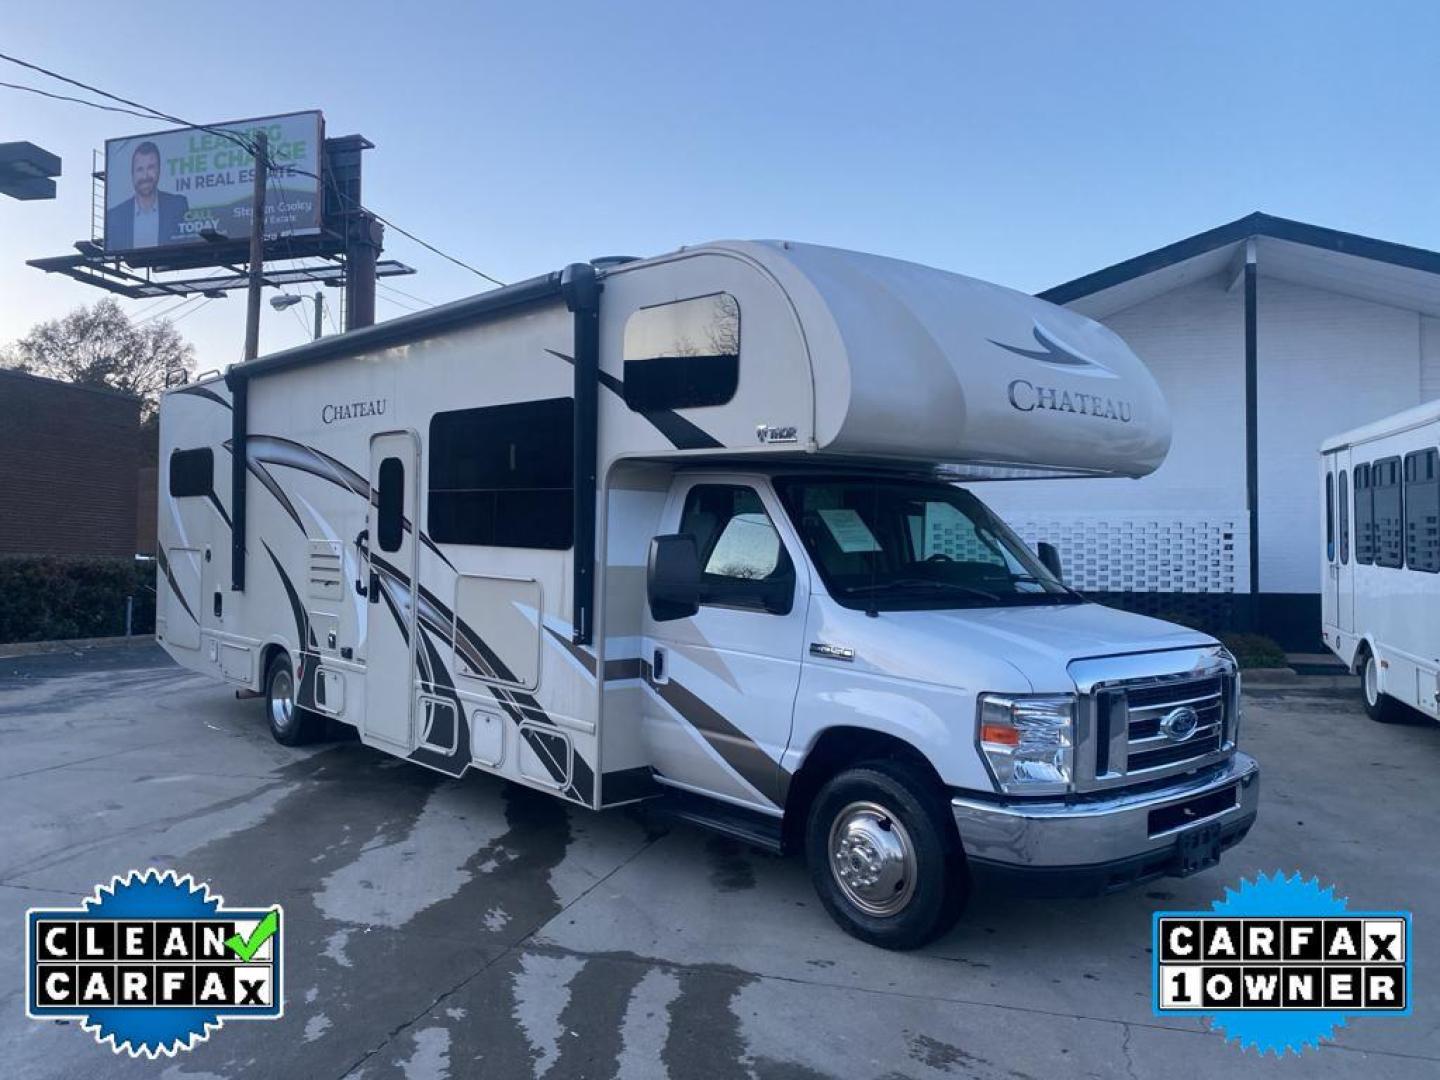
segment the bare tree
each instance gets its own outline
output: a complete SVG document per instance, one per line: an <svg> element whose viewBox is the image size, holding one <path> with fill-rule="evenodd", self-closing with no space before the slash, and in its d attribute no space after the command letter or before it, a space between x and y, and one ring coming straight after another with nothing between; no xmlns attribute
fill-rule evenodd
<svg viewBox="0 0 1440 1080"><path fill-rule="evenodd" d="M104 298L91 307L79 307L64 317L37 324L27 335L0 352L0 364L34 374L88 386L104 387L140 396L144 400L143 413L147 421L153 416L168 373L191 372L195 368L194 349L166 319L139 325L132 323L114 299Z"/></svg>

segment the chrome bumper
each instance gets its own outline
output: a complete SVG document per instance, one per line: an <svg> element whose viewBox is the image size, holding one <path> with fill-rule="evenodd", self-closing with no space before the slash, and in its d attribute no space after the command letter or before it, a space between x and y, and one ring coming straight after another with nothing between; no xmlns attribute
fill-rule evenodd
<svg viewBox="0 0 1440 1080"><path fill-rule="evenodd" d="M966 855L973 862L1015 870L1067 870L1130 862L1142 863L1175 849L1179 835L1201 824L1220 823L1222 832L1232 838L1252 822L1258 809L1259 767L1252 757L1238 752L1222 764L1159 789L1136 793L1119 793L1072 801L1022 800L995 801L956 796L950 802ZM1233 806L1187 818L1172 827L1152 829L1152 813L1221 792L1228 785L1236 788Z"/></svg>

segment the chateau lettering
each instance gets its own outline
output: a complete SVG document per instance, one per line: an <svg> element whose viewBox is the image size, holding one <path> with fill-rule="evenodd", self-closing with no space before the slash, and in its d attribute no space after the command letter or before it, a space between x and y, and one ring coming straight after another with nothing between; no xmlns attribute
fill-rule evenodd
<svg viewBox="0 0 1440 1080"><path fill-rule="evenodd" d="M1074 413L1129 423L1132 418L1132 403L1077 391L1061 390L1051 387L1038 387L1023 378L1009 382L1008 392L1009 400L1013 408L1025 412L1041 409Z"/></svg>
<svg viewBox="0 0 1440 1080"><path fill-rule="evenodd" d="M384 415L388 399L375 399L375 400L355 402L346 404L328 404L322 408L322 420L326 425L338 421L364 417Z"/></svg>

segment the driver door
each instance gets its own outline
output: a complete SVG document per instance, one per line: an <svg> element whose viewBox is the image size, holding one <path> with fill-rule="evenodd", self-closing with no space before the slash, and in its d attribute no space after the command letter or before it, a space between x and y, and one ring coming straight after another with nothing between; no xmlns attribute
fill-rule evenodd
<svg viewBox="0 0 1440 1080"><path fill-rule="evenodd" d="M783 785L778 762L788 743L801 666L808 594L805 564L776 523L784 520L770 493L748 483L707 477L680 481L671 495L661 532L694 535L703 573L700 607L694 616L657 623L646 611L642 666L648 690L642 723L643 737L657 775L673 784L772 813L783 804Z"/></svg>

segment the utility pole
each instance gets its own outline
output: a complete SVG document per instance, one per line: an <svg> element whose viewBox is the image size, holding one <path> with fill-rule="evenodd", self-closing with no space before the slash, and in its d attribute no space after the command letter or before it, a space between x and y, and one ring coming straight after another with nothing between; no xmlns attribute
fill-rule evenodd
<svg viewBox="0 0 1440 1080"><path fill-rule="evenodd" d="M319 340L323 332L323 309L324 299L322 291L317 288L314 298L314 321L313 340Z"/></svg>
<svg viewBox="0 0 1440 1080"><path fill-rule="evenodd" d="M268 136L261 131L254 135L254 178L249 260L249 284L245 339L243 360L253 360L258 354L258 342L263 280L264 217L268 152Z"/></svg>

